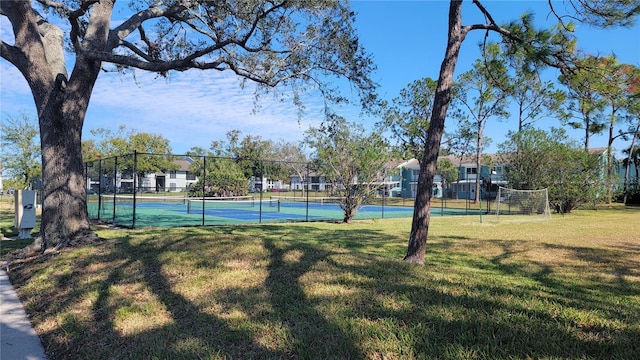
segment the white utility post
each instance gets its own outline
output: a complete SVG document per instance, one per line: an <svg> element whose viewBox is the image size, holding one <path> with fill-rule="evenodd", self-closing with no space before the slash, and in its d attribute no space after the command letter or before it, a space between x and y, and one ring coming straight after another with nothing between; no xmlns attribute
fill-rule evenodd
<svg viewBox="0 0 640 360"><path fill-rule="evenodd" d="M31 232L36 223L36 191L30 190L17 190L14 192L15 198L15 217L14 226L19 230L19 234L18 238L23 239L31 238Z"/></svg>

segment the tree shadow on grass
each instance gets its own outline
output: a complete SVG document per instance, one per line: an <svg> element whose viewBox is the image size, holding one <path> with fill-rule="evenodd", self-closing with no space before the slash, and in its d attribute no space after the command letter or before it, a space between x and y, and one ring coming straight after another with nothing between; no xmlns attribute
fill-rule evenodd
<svg viewBox="0 0 640 360"><path fill-rule="evenodd" d="M254 343L252 333L244 329L232 328L225 320L202 311L190 300L173 290L176 284L170 282L163 271L162 255L171 248L185 246L190 240L188 235L172 241L163 241L161 247L153 241L133 242L130 236L114 240L119 243L103 254L89 256L73 264L73 271L59 273L54 281L51 301L38 304L31 310L43 317L57 318L58 326L41 335L50 360L83 358L126 359L162 358L185 359L210 358L277 358L283 356ZM147 327L143 318L139 324L144 330L117 328L116 321L120 313L140 306L133 300L127 300L116 294L115 287L142 292L140 286L151 292L169 316L161 326ZM91 298L95 293L95 300L88 314L65 314L67 309L78 305L81 298ZM106 263L117 267L97 270L101 276L94 281L84 284L75 283L92 271L92 264ZM28 277L24 276L22 280L27 281ZM156 314L149 314L150 319ZM94 248L99 252L99 246Z"/></svg>
<svg viewBox="0 0 640 360"><path fill-rule="evenodd" d="M56 274L51 295L57 298L38 309L50 317L65 313L66 309L76 307L79 299L96 294L88 315L65 315L59 319L59 327L43 335L43 340L50 352L51 359L86 358L117 358L128 359L151 358L234 358L342 358L341 353L353 359L364 358L349 336L313 309L298 281L317 261L322 261L328 253L315 246L281 248L271 239L260 240L265 252L266 278L260 287L203 290L225 309L242 308L249 317L246 324L204 309L197 299L186 297L177 290L176 274L168 275L170 265L164 260L170 252L183 256L192 254L196 266L210 272L214 282L222 262L231 260L224 252L234 246L238 232L223 228L220 234L235 233L233 240L209 240L207 244L195 245L191 235L203 234L201 230L186 230L184 236L170 240L136 240L135 235L113 240L109 250L95 253L71 260L70 269ZM167 320L162 324L150 327L139 324L144 330L127 329L118 324L117 318L128 311L139 311L135 298L147 291L160 303L155 307L166 311ZM269 344L260 341L261 333L260 326L270 327L274 323L279 323L275 328L287 333L283 338L274 338L281 344ZM197 251L216 244L222 248L211 252L213 259L206 259ZM98 271L100 276L90 283L80 284L76 280L86 278L91 271ZM290 249L300 253L295 263L284 258ZM91 269L100 262L116 266L103 269ZM150 229L135 234L155 234ZM268 311L250 308L254 306L269 309ZM124 295L118 291L132 292ZM301 229L300 234L309 233ZM256 305L261 301L268 303Z"/></svg>
<svg viewBox="0 0 640 360"><path fill-rule="evenodd" d="M179 284L172 283L165 274L167 270L160 259L166 251L180 247L190 241L186 236L181 239L169 242L163 242L163 246L158 247L152 242L145 242L134 245L130 242L124 242L120 248L121 254L140 254L138 258L130 258L129 261L139 262L143 282L161 303L171 320L167 325L144 331L121 339L121 341L139 343L135 353L129 354L126 358L207 358L214 356L225 358L273 358L282 355L262 347L253 341L254 335L250 330L230 326L227 320L203 311L192 301L173 289ZM95 307L100 312L108 303L110 281L106 281ZM117 308L107 309L103 317L111 317L117 312ZM112 278L114 284L119 281L118 271L114 269ZM112 323L111 328L115 329Z"/></svg>
<svg viewBox="0 0 640 360"><path fill-rule="evenodd" d="M503 242L504 252L492 259L480 260L471 254L466 255L469 267L501 274L515 274L533 279L544 286L518 287L493 281L477 281L464 278L478 273L462 271L454 277L439 277L428 273L447 263L447 243L430 246L428 258L439 259L435 269L408 267L387 259L369 259L359 256L359 260L346 265L341 262L332 263L336 268L372 279L377 279L365 293L378 295L360 299L358 316L373 321L387 319L404 325L394 328L402 333L394 335L413 342L413 356L428 358L490 357L495 358L632 358L640 349L636 340L640 337L635 320L628 315L633 313L628 303L626 311L616 311L617 300L594 299L587 290L578 285L553 279L553 268L539 264L533 272L528 263L506 264L505 260L519 253L519 249L510 247L511 242ZM569 317L558 315L556 305L569 311L593 311L603 314L611 323L586 326ZM531 301L541 296L547 298L551 306L540 308ZM408 299L408 305L398 309L387 304ZM615 290L621 295L631 295L625 287ZM621 329L616 323L627 324ZM400 279L397 283L387 279ZM359 282L356 287L368 282ZM456 270L445 266L449 271Z"/></svg>
<svg viewBox="0 0 640 360"><path fill-rule="evenodd" d="M89 321L81 319L86 314L64 315L59 327L44 336L53 349L50 360L68 358L318 358L458 358L462 357L511 358L580 358L627 357L639 348L633 342L640 334L628 329L617 330L607 325L579 330L572 319L559 317L553 310L527 305L527 299L544 296L564 307L593 310L621 323L629 322L625 312L615 312L616 304L608 300L598 303L584 287L554 278L552 268L546 265L511 261L522 252L515 242L496 242L502 249L492 257L480 257L472 251L465 253L458 247L473 246L471 239L450 238L428 245L427 267L417 267L375 252L375 247L399 241L374 230L350 231L338 226L327 229L300 225L252 227L230 227L211 229L189 229L170 240L158 239L164 234L155 230L146 230L93 247L70 258L70 269L55 275L55 289L51 289L52 303L39 305L44 317L54 318L83 297L95 298L89 309ZM256 267L264 271L259 285L206 288L196 297L188 297L179 291L181 274L166 261L169 255L181 256L208 275L210 281L223 281L220 271L231 261L236 267ZM142 330L120 328L116 318L128 309L136 307L136 292L149 292L166 314L166 321L153 326L142 326ZM541 286L516 287L496 281L477 280L486 273L533 279ZM254 243L258 255L235 253L239 242ZM589 261L605 260L604 254L577 251L575 257ZM212 297L223 307L220 311L212 311L201 304ZM630 272L632 263L621 262L617 272ZM620 294L632 295L637 286L630 283ZM326 291L319 295L315 288L339 289L336 294ZM119 296L116 291L133 291L130 297ZM156 238L140 240L137 235L151 235ZM203 240L198 237L206 232L212 237ZM619 289L620 285L614 283L611 290Z"/></svg>
<svg viewBox="0 0 640 360"><path fill-rule="evenodd" d="M595 310L602 311L606 304L600 299L593 296L594 290L615 296L631 296L637 294L639 284L629 279L634 278L640 278L640 262L637 254L630 252L625 248L611 249L588 247L581 247L552 244L542 244L542 249L547 255L548 260L514 259L517 255L524 254L527 250L521 246L527 241L511 241L493 240L502 250L500 254L491 257L490 262L478 262L477 266L507 274L531 279L556 294L563 304L569 306L590 306ZM610 310L613 317L620 315L617 310L618 306L611 304ZM571 281L571 277L575 277L580 281ZM553 259L557 252L561 257Z"/></svg>
<svg viewBox="0 0 640 360"><path fill-rule="evenodd" d="M295 357L310 359L311 358L339 358L343 356L353 359L364 359L361 351L350 336L320 313L314 309L306 294L300 279L304 275L315 265L319 262L326 261L330 253L309 245L288 243L284 246L280 246L270 239L265 239L264 244L269 253L270 261L268 267L268 275L265 285L269 293L270 302L274 309L272 316L275 320L280 321L289 331L294 340L295 348L291 349ZM292 259L286 260L287 254L292 252Z"/></svg>
<svg viewBox="0 0 640 360"><path fill-rule="evenodd" d="M553 244L542 244L536 249L528 249L528 241L513 241L491 240L501 248L500 253L485 260L476 258L471 261L476 267L506 275L515 279L525 279L529 285L516 289L530 292L531 299L540 298L551 303L551 307L560 309L550 320L563 323L567 333L585 343L580 348L589 356L619 358L625 358L633 354L640 355L640 345L635 339L640 338L640 329L636 326L629 326L640 322L640 307L636 296L640 290L640 283L638 282L640 263L637 253L629 252L625 246L616 248L603 248L568 246ZM527 250L542 251L546 256L539 257L535 260L522 256ZM595 320L583 318L579 313L591 313ZM506 287L504 291L513 291Z"/></svg>

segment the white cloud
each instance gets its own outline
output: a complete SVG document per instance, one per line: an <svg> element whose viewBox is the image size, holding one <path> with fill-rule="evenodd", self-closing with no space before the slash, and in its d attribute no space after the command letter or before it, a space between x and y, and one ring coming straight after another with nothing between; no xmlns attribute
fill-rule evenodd
<svg viewBox="0 0 640 360"><path fill-rule="evenodd" d="M303 132L312 124L317 125L322 119L322 107L320 102L310 97L305 100L306 110L302 118L298 119L298 110L290 100L264 94L255 106L252 84L248 84L242 90L237 77L229 73L190 70L186 72L173 74L169 79L159 78L154 74L138 71L135 75L107 73L101 74L93 91L84 127L84 139L91 138L90 130L100 128L115 130L123 123L128 129L159 134L168 138L175 152L184 152L195 146L207 148L212 140L223 139L228 131L239 129L245 135L260 136L266 139L296 141L301 140ZM33 117L37 115L29 87L20 73L7 61L0 61L0 111L5 114L25 113Z"/></svg>
<svg viewBox="0 0 640 360"><path fill-rule="evenodd" d="M136 81L129 75L104 74L99 78L93 93L85 124L85 130L100 128L116 129L122 124L140 131L160 134L170 140L174 151L185 151L194 146L207 147L212 140L223 139L226 132L237 129L248 135L259 136L272 139L300 140L304 131L309 125L318 123L322 118L321 110L312 99L308 99L306 114L299 122L296 107L289 101L266 96L259 100L257 112L254 103L253 89L250 84L241 89L238 78L229 73L207 72L192 70L182 73L172 74L170 79L156 78L154 74L138 72L135 76Z"/></svg>

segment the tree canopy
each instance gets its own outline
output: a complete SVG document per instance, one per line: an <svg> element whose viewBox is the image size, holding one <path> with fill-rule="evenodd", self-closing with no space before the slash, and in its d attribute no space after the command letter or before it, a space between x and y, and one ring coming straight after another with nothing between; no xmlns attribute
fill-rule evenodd
<svg viewBox="0 0 640 360"><path fill-rule="evenodd" d="M134 170L134 160L135 162L135 172L142 178L145 174L160 171L168 171L177 169L170 155L172 151L169 140L160 135L143 132L139 132L135 129L127 129L125 125L121 125L116 132L102 128L90 130L92 134L97 137L97 141L93 140L85 144L84 149L95 156L102 158L106 158L114 156L120 156L119 170L125 172ZM104 171L109 171L114 170L109 168L108 163L103 163ZM130 155L137 153L135 157Z"/></svg>
<svg viewBox="0 0 640 360"><path fill-rule="evenodd" d="M566 132L561 129L551 129L547 131L536 129L526 129L519 132L511 132L507 141L500 145L499 157L503 163L507 165L506 177L510 187L517 189L539 189L548 188L550 205L558 212L568 213L578 205L593 202L599 194L598 190L603 188L598 176L598 155L591 154L582 150L580 146L568 139Z"/></svg>
<svg viewBox="0 0 640 360"><path fill-rule="evenodd" d="M397 146L400 153L405 157L419 158L424 149L424 145L426 140L426 130L429 124L428 120L431 113L436 85L436 81L430 78L423 78L408 84L405 88L401 89L399 96L395 98L389 103L382 104L382 119L377 125L384 130L389 130L393 139L397 141Z"/></svg>
<svg viewBox="0 0 640 360"><path fill-rule="evenodd" d="M256 84L256 95L272 91L291 95L292 101L302 108L301 93L316 90L325 100L327 105L351 100L340 91L340 78L352 84L362 105L368 106L376 101L375 84L370 75L375 69L370 57L361 46L353 26L355 14L351 11L346 0L226 1L140 1L118 2L111 0L95 1L17 0L0 2L0 14L9 20L13 29L14 43L3 41L0 45L0 55L20 71L31 90L36 104L41 135L44 194L41 236L34 244L35 249L59 248L96 239L89 226L83 172L81 136L92 91L101 72L144 70L167 76L173 71L185 71L189 69L228 71L238 76L240 85L249 82ZM73 54L67 59L64 54L68 51Z"/></svg>
<svg viewBox="0 0 640 360"><path fill-rule="evenodd" d="M219 197L238 196L243 196L247 194L249 190L249 183L242 169L235 159L216 156L213 151L209 151L199 148L192 148L187 155L191 156L192 161L189 167L189 172L198 177L197 182L189 188L189 196L196 196Z"/></svg>
<svg viewBox="0 0 640 360"><path fill-rule="evenodd" d="M313 127L305 132L305 142L312 150L319 169L333 184L333 192L342 198L340 205L344 213L344 222L351 222L360 206L370 199L380 189L387 174L385 166L389 160L390 154L387 142L376 132L368 133L362 125L350 122L340 116L334 116L330 121L319 127Z"/></svg>
<svg viewBox="0 0 640 360"><path fill-rule="evenodd" d="M34 121L24 114L22 114L17 117L6 115L0 123L0 165L9 177L13 185L23 189L30 188L31 182L41 175L40 154L40 147L37 142L38 137L38 131Z"/></svg>

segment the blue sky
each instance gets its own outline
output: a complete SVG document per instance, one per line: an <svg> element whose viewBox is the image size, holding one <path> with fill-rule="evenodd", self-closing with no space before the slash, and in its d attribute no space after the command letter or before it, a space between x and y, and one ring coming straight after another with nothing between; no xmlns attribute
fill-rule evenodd
<svg viewBox="0 0 640 360"><path fill-rule="evenodd" d="M116 129L123 123L130 129L158 134L168 138L175 153L182 153L195 146L207 148L212 140L222 139L227 131L237 129L248 135L292 141L301 140L303 132L311 125L318 124L322 118L320 103L312 98L307 101L308 108L304 117L298 120L296 109L286 101L267 96L261 99L256 113L251 87L240 89L239 80L230 73L191 71L175 73L168 80L138 70L135 75L101 74L93 93L85 123L84 139L92 138L88 130L99 128ZM401 89L414 80L426 77L437 78L446 43L448 7L448 1L441 0L421 1L390 1L356 0L351 3L358 15L356 24L361 42L368 52L372 53L378 70L373 77L381 84L380 95L388 100L397 97ZM640 28L609 30L592 29L582 24L578 30L579 47L593 54L616 54L620 62L640 66ZM19 73L6 61L0 59L0 111L3 116L24 113L35 119L35 108L29 89ZM514 19L524 11L532 10L540 24L544 23L548 11L546 0L530 1L484 0L484 4L500 24ZM471 33L464 43L456 74L467 70L479 54L477 45L484 33ZM487 123L486 135L494 139L487 151L494 152L498 143L502 142L507 131L516 128L517 124L515 120ZM463 11L463 23L483 22L478 12L468 0ZM342 114L350 120L372 125L378 119L360 118L357 108L344 108ZM9 23L2 17L0 38L12 43ZM559 126L559 122L553 118L536 123L540 127ZM601 136L592 139L592 146L606 146L606 139ZM570 134L579 140L582 134L575 130ZM552 69L545 74L550 77L558 76ZM619 149L629 145L619 142L614 145Z"/></svg>

